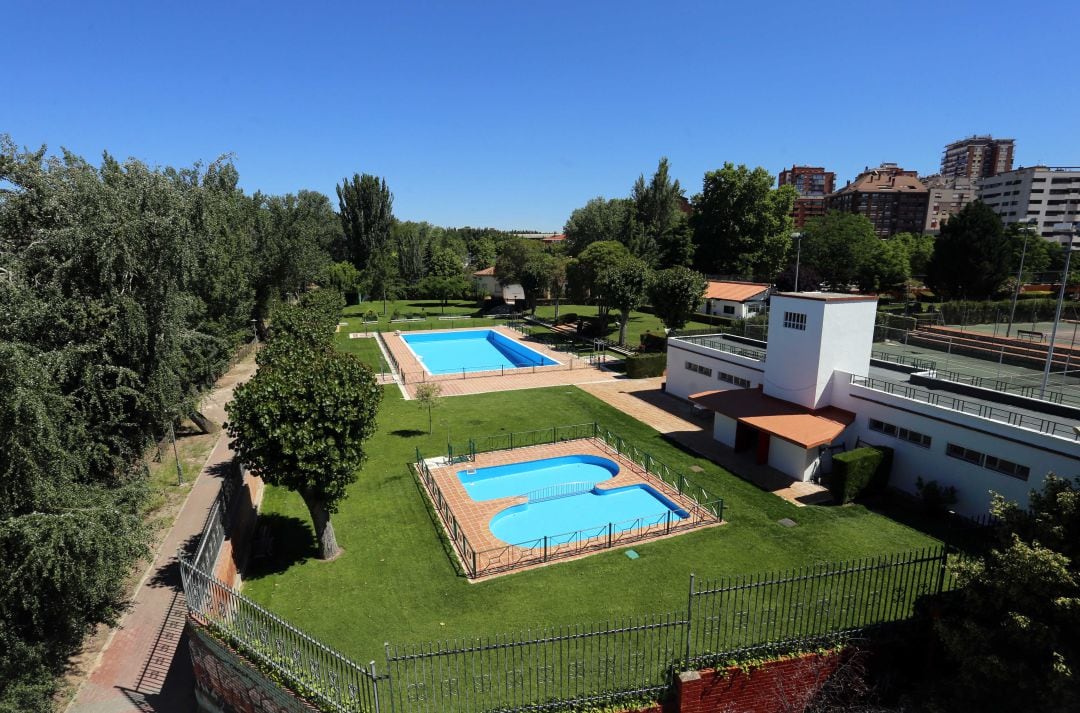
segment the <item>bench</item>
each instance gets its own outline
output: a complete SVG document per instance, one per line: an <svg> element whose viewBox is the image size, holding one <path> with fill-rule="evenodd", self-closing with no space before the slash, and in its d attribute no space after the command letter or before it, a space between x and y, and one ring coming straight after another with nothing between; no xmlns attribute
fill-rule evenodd
<svg viewBox="0 0 1080 713"><path fill-rule="evenodd" d="M1018 329L1016 333L1018 338L1027 339L1030 341L1045 341L1045 336L1043 332L1028 330L1020 330Z"/></svg>
<svg viewBox="0 0 1080 713"><path fill-rule="evenodd" d="M451 315L449 316L439 316L437 320L459 320L472 319L473 317L466 315Z"/></svg>

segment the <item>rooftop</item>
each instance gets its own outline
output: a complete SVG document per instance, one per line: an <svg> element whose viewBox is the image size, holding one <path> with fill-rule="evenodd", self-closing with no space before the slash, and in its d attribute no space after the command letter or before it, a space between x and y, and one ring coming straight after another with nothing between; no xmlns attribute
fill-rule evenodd
<svg viewBox="0 0 1080 713"><path fill-rule="evenodd" d="M495 272L495 266L490 266L492 267L485 268L481 270L476 271L472 274L475 276L494 276Z"/></svg>
<svg viewBox="0 0 1080 713"><path fill-rule="evenodd" d="M783 292L776 295L782 297L813 300L837 303L850 302L876 302L879 298L875 295L857 295L842 293L816 292Z"/></svg>
<svg viewBox="0 0 1080 713"><path fill-rule="evenodd" d="M854 421L855 415L848 411L830 406L816 411L764 394L759 388L701 392L690 395L689 400L702 407L729 417L737 421L806 448L811 448L830 443L849 425Z"/></svg>
<svg viewBox="0 0 1080 713"><path fill-rule="evenodd" d="M746 301L770 289L771 285L764 283L738 282L732 281L719 281L709 280L705 295L705 299L715 299L742 302Z"/></svg>

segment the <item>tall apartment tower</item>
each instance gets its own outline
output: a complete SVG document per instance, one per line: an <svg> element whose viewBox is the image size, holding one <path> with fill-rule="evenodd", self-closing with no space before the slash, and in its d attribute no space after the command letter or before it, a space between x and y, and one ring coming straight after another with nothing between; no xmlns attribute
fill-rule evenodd
<svg viewBox="0 0 1080 713"><path fill-rule="evenodd" d="M973 180L994 176L1012 170L1015 139L995 139L991 136L974 136L951 143L944 150L941 163L941 175L943 179L958 178L967 178Z"/></svg>
<svg viewBox="0 0 1080 713"><path fill-rule="evenodd" d="M835 181L835 173L827 171L822 167L796 166L783 170L778 177L778 186L791 185L797 190L798 195L791 214L796 228L802 228L808 219L825 214L825 196L833 192Z"/></svg>
<svg viewBox="0 0 1080 713"><path fill-rule="evenodd" d="M868 167L854 180L838 191L826 197L825 208L864 215L870 220L878 237L885 238L900 232L922 233L926 224L929 198L929 190L919 179L916 172L900 168L894 163L885 163L874 169Z"/></svg>

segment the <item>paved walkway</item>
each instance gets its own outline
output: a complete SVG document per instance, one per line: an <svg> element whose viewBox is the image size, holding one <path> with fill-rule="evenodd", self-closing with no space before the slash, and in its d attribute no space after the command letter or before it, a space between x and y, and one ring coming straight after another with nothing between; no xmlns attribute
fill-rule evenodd
<svg viewBox="0 0 1080 713"><path fill-rule="evenodd" d="M111 634L97 660L67 709L69 713L190 713L195 710L193 677L186 638L183 631L186 611L175 554L181 547L190 548L195 545L233 455L223 432L167 535L137 588L129 609L118 626ZM224 405L231 399L234 388L248 379L256 371L253 356L249 356L224 375L203 402L203 414L218 426L225 422Z"/></svg>
<svg viewBox="0 0 1080 713"><path fill-rule="evenodd" d="M771 467L757 464L751 455L739 453L713 439L711 429L711 414L697 415L691 405L663 392L660 387L663 377L646 379L624 379L603 383L579 384L580 388L626 414L650 426L666 436L756 485L798 506L831 502L831 497L824 487L810 483L796 481Z"/></svg>

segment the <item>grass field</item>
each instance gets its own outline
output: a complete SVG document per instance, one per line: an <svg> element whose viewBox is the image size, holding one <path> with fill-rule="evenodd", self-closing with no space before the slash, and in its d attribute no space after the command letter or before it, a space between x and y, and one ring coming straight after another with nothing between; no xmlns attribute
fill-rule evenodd
<svg viewBox="0 0 1080 713"><path fill-rule="evenodd" d="M383 641L399 643L496 633L556 624L603 621L617 616L674 610L685 606L687 581L691 571L702 577L759 572L818 562L904 551L933 543L928 536L857 506L798 508L670 444L655 431L573 386L447 398L436 408L434 434L427 434L427 414L413 402L402 400L396 387L387 387L376 434L367 444L368 460L332 522L345 552L333 562L316 561L310 519L298 495L269 486L260 517L274 532L274 559L254 561L244 592L309 633L362 662L380 656ZM444 451L446 441L503 432L593 421L601 422L725 499L726 525L634 547L641 557L633 561L617 550L474 584L457 575L409 466L418 446L428 456ZM787 516L799 524L787 529L776 522ZM701 466L703 473L691 473L691 465Z"/></svg>
<svg viewBox="0 0 1080 713"><path fill-rule="evenodd" d="M350 331L356 331L347 327L342 327L341 331L335 334L335 343L339 350L352 354L369 366L377 373L388 371L377 342L373 337L350 339L348 335Z"/></svg>
<svg viewBox="0 0 1080 713"><path fill-rule="evenodd" d="M663 325L660 319L654 315L641 312L633 311L627 326L626 344L630 346L637 346L640 342L640 335L647 331L663 333ZM595 317L598 312L597 306L591 305L561 304L559 310L560 315L572 313L582 316ZM619 328L617 314L614 310L611 314L611 325L606 336L609 339L617 341ZM550 319L554 318L555 312L555 306L537 306L536 314L540 317ZM711 325L693 321L688 323L683 329L710 329Z"/></svg>

